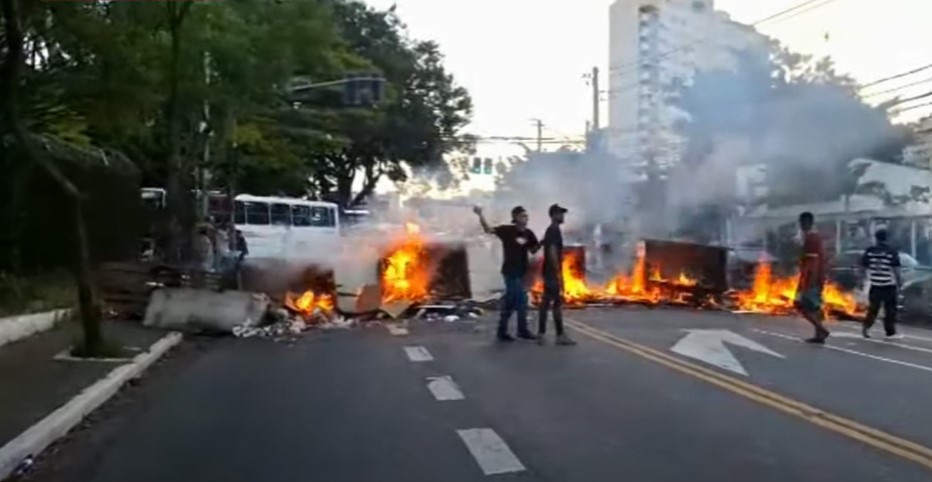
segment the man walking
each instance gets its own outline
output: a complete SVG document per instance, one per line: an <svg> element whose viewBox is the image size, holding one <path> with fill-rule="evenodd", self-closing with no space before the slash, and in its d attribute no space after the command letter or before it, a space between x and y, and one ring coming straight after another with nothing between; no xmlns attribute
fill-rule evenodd
<svg viewBox="0 0 932 482"><path fill-rule="evenodd" d="M537 237L527 226L529 218L525 209L519 205L511 210L512 224L490 227L484 217L481 208L476 206L473 211L478 215L481 226L486 233L495 235L501 240L503 251L503 261L501 271L505 285L505 289L497 332L497 340L504 342L515 341L508 331L508 323L512 313L517 312L517 333L519 338L535 341L536 337L528 330L527 315L528 300L525 285L529 264L529 253L536 253L540 246Z"/></svg>
<svg viewBox="0 0 932 482"><path fill-rule="evenodd" d="M556 203L549 208L551 223L546 230L542 243L544 251L542 274L544 288L539 308L538 329L538 340L541 345L545 344L545 339L548 310L552 309L557 345L574 345L575 343L565 334L562 313L562 307L564 287L562 270L563 252L563 240L561 228L567 210Z"/></svg>
<svg viewBox="0 0 932 482"><path fill-rule="evenodd" d="M896 339L901 337L896 330L896 322L899 286L901 285L899 253L887 244L887 230L881 229L875 233L875 244L864 251L861 261L862 269L866 271L869 284L869 308L862 329L863 338L870 338L869 331L875 322L881 305L884 310L884 326L887 339Z"/></svg>
<svg viewBox="0 0 932 482"><path fill-rule="evenodd" d="M822 294L824 282L825 256L821 238L814 226L814 215L809 212L803 212L799 217L799 225L802 236L802 252L799 267L800 272L795 303L796 308L804 318L815 327L815 336L804 341L822 345L831 333L824 327L822 320Z"/></svg>

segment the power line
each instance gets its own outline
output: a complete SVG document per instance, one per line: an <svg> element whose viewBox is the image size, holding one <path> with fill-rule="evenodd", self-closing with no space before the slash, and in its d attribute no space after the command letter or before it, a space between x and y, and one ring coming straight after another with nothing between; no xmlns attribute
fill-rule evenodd
<svg viewBox="0 0 932 482"><path fill-rule="evenodd" d="M808 0L772 14L751 23L750 25L755 26L775 19L786 14L793 12L810 5L823 0Z"/></svg>
<svg viewBox="0 0 932 482"><path fill-rule="evenodd" d="M776 22L786 20L822 7L838 0L808 0L794 6L767 16L750 24L751 27L755 27L763 23L770 22ZM608 68L609 72L614 71L623 70L637 66L642 62L639 61L628 62L628 63ZM658 60L673 54L692 48L692 45L675 48L656 56ZM784 18L776 21L778 17L808 6L808 8L789 17ZM705 43L710 39L706 38L699 41L699 45ZM815 5L816 2L824 2Z"/></svg>
<svg viewBox="0 0 932 482"><path fill-rule="evenodd" d="M824 2L819 4L809 6L809 7L773 21L772 23L777 23L785 21L825 6L837 0L821 0ZM811 1L809 2L805 2L802 4L798 5L799 8L804 7L808 4L814 3ZM758 25L756 23L751 25Z"/></svg>
<svg viewBox="0 0 932 482"><path fill-rule="evenodd" d="M932 81L932 77L928 77L921 80L909 83L893 88L867 94L862 96L864 99L873 97L894 92L910 87L923 84Z"/></svg>
<svg viewBox="0 0 932 482"><path fill-rule="evenodd" d="M870 82L861 86L861 89L867 88L881 83L900 78L920 72L932 68L932 64L928 64L914 69L879 79Z"/></svg>
<svg viewBox="0 0 932 482"><path fill-rule="evenodd" d="M895 110L895 114L900 114L903 112L919 108L932 106L932 102L928 102L924 103L911 106L909 106L898 109ZM925 132L929 132L927 131L922 131Z"/></svg>

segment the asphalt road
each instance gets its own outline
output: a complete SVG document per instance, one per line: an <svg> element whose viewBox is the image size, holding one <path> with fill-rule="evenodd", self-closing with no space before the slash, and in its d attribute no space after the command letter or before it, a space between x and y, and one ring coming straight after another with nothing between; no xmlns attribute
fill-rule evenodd
<svg viewBox="0 0 932 482"><path fill-rule="evenodd" d="M853 325L836 326L836 334L824 348L797 341L810 332L797 320L659 309L589 309L569 312L577 347L491 344L489 322L420 322L411 326L407 336L395 336L382 327L310 334L293 344L251 339L224 342L147 380L139 402L126 404L61 446L40 465L30 480L107 482L185 480L204 482L270 481L403 481L410 482L508 480L547 481L722 481L929 481L932 475L932 361L932 336L908 331L913 337L896 343L857 339Z"/></svg>

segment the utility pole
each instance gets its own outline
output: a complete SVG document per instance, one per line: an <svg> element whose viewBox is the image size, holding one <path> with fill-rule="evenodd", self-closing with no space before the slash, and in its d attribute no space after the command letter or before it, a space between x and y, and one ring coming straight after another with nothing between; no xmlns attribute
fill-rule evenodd
<svg viewBox="0 0 932 482"><path fill-rule="evenodd" d="M592 99L592 130L596 131L600 129L600 100L599 77L599 71L598 67L593 67L591 75Z"/></svg>
<svg viewBox="0 0 932 482"><path fill-rule="evenodd" d="M536 138L536 142L537 152L540 153L542 152L542 142L543 138L542 134L543 128L543 124L542 120L538 119L532 119L536 126L537 132Z"/></svg>

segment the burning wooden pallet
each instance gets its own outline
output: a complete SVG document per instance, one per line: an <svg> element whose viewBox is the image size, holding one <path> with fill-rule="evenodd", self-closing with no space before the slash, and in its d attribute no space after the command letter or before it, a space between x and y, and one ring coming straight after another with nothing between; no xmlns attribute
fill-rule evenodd
<svg viewBox="0 0 932 482"><path fill-rule="evenodd" d="M376 270L383 300L387 302L398 301L406 301L414 303L425 303L435 301L470 299L472 295L470 283L468 255L465 245L457 243L425 243L417 246L403 247L390 252L379 260Z"/></svg>

